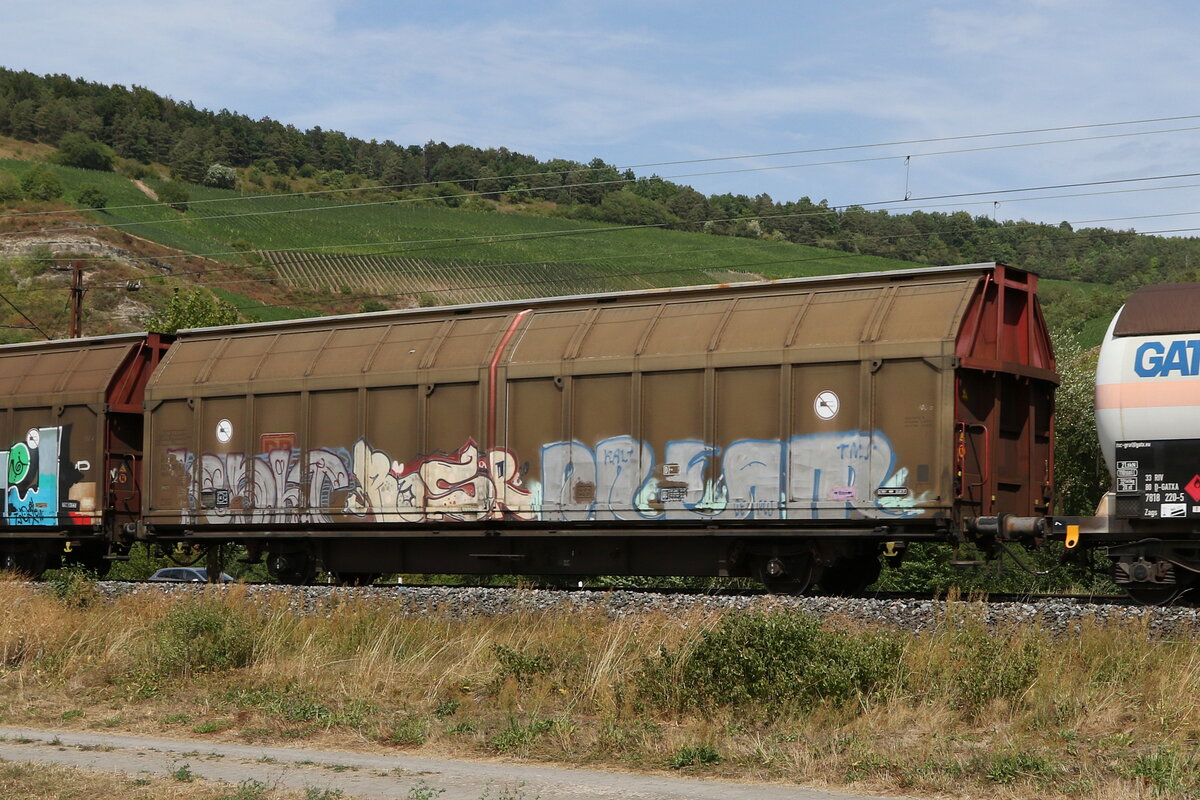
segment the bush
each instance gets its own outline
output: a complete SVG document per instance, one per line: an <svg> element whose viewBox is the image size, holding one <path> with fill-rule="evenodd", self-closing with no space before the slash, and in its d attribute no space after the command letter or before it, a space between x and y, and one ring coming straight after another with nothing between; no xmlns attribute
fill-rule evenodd
<svg viewBox="0 0 1200 800"><path fill-rule="evenodd" d="M51 594L70 607L83 608L92 604L100 598L100 593L96 585L95 575L80 567L76 566L60 568L47 573L46 584Z"/></svg>
<svg viewBox="0 0 1200 800"><path fill-rule="evenodd" d="M188 203L190 196L185 188L178 182L173 181L165 184L157 192L160 202L164 203L181 212L188 210Z"/></svg>
<svg viewBox="0 0 1200 800"><path fill-rule="evenodd" d="M21 199L23 195L20 185L16 179L11 173L5 172L0 172L0 203L5 203Z"/></svg>
<svg viewBox="0 0 1200 800"><path fill-rule="evenodd" d="M650 704L671 710L704 709L726 706L760 709L771 715L795 708L808 708L824 701L839 703L875 694L892 682L900 655L900 641L892 634L859 633L853 635L824 629L810 616L788 613L745 613L726 616L718 627L704 633L694 647L673 653L663 647L656 658L645 659L636 679L639 696Z"/></svg>
<svg viewBox="0 0 1200 800"><path fill-rule="evenodd" d="M49 201L59 198L63 193L63 186L57 175L51 169L39 164L30 169L21 180L21 189L26 198L34 200Z"/></svg>
<svg viewBox="0 0 1200 800"><path fill-rule="evenodd" d="M201 599L177 603L168 612L166 618L158 624L152 642L153 651L152 656L157 674L162 676L188 678L197 673L212 672L244 667L251 663L254 649L254 640L250 621L245 613L213 600Z"/></svg>
<svg viewBox="0 0 1200 800"><path fill-rule="evenodd" d="M153 168L134 159L120 159L118 163L117 170L119 173L133 180L144 180L150 178L157 178L158 174Z"/></svg>
<svg viewBox="0 0 1200 800"><path fill-rule="evenodd" d="M549 673L554 665L548 650L543 646L530 647L518 650L497 643L492 645L492 651L498 663L501 680L511 676L519 685L526 686L531 684L535 676Z"/></svg>
<svg viewBox="0 0 1200 800"><path fill-rule="evenodd" d="M232 189L236 187L237 179L237 171L232 167L227 166L217 163L213 163L208 169L202 181L204 185L216 188L228 189Z"/></svg>
<svg viewBox="0 0 1200 800"><path fill-rule="evenodd" d="M55 267L56 263L55 254L47 244L37 244L24 257L16 260L14 265L16 275L22 279L29 279L39 276Z"/></svg>
<svg viewBox="0 0 1200 800"><path fill-rule="evenodd" d="M115 161L114 151L106 145L91 138L84 133L67 133L58 142L58 152L53 156L56 163L66 166L103 171L112 171Z"/></svg>
<svg viewBox="0 0 1200 800"><path fill-rule="evenodd" d="M80 189L75 198L76 204L84 208L91 209L102 210L107 206L108 198L101 188L95 185L88 185Z"/></svg>
<svg viewBox="0 0 1200 800"><path fill-rule="evenodd" d="M147 321L147 330L163 333L173 333L182 328L209 327L233 324L239 319L237 310L205 290L198 287L187 291L174 290L167 307L160 313L156 314Z"/></svg>

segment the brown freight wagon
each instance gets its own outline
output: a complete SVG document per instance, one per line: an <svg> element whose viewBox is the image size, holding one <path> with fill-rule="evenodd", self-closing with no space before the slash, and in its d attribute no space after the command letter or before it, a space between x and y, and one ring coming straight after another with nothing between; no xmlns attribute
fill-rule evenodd
<svg viewBox="0 0 1200 800"><path fill-rule="evenodd" d="M140 478L143 441L143 390L168 341L154 333L0 346L0 477L4 482L4 503L0 513L0 560L4 568L35 576L65 560L102 570L106 556L120 556L134 537L141 507Z"/></svg>
<svg viewBox="0 0 1200 800"><path fill-rule="evenodd" d="M853 591L875 578L880 549L919 539L952 540L976 530L976 517L1044 515L1051 498L1053 354L1036 298L1036 276L999 263L406 311L181 332L147 387L145 536L170 541L242 541L284 581L306 581L320 566L345 580L364 580L384 572L756 575L781 589L801 589L816 580L828 591Z"/></svg>

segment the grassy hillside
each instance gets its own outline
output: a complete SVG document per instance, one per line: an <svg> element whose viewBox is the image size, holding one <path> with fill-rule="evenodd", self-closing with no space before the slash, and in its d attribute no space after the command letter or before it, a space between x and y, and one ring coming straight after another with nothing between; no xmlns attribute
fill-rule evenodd
<svg viewBox="0 0 1200 800"><path fill-rule="evenodd" d="M188 184L189 208L183 213L151 200L127 179L117 174L52 166L71 198L85 185L98 185L109 198L108 210L94 214L96 221L181 249L202 253L229 251L231 243L243 248L297 250L320 248L329 253L408 255L422 258L498 262L612 261L631 273L660 269L664 255L677 259L687 257L691 266L707 269L751 270L770 276L893 269L911 265L905 262L793 245L647 228L614 230L615 225L540 216L466 210L393 201L370 202L364 195L327 199L245 194ZM0 158L0 168L21 178L33 163ZM161 190L164 182L150 180L150 187Z"/></svg>
<svg viewBox="0 0 1200 800"><path fill-rule="evenodd" d="M745 280L888 270L919 266L907 262L770 240L683 232L654 227L623 226L532 214L503 213L482 202L473 210L450 208L433 201L406 202L367 193L340 193L335 197L296 197L244 193L184 183L189 198L186 212L154 201L128 178L115 173L46 165L64 184L64 199L43 208L66 210L84 187L98 187L108 199L105 211L78 211L107 231L120 231L227 265L191 272L191 280L221 291L221 296L255 320L387 306L464 302ZM1087 346L1097 343L1114 306L1099 286L1063 281L1046 281L1049 318L1068 316ZM66 216L8 218L8 224L47 231L79 225ZM36 162L0 158L0 170L21 179ZM163 285L177 285L170 275L147 275ZM162 190L166 182L148 179L151 191Z"/></svg>

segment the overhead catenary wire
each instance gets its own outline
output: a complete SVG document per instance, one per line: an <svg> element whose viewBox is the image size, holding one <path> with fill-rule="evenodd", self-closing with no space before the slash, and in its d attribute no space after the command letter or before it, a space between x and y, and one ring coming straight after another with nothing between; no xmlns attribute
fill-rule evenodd
<svg viewBox="0 0 1200 800"><path fill-rule="evenodd" d="M1200 173L1181 173L1171 175L1149 176L1004 189L998 189L910 198L906 200L889 200L858 202L835 206L820 206L818 210L762 215L737 215L683 221L597 227L593 226L535 233L486 234L470 237L445 237L417 240L394 240L364 243L360 242L287 248L264 248L258 252L305 252L310 251L405 246L399 250L374 252L370 255L385 255L401 252L421 252L445 247L412 247L412 245L444 245L450 247L474 246L512 241L525 241L574 235L592 235L609 232L713 223L822 216L840 209L865 208L880 208L908 202L922 204L908 207L895 207L887 210L909 211L977 204L993 204L992 200L986 200L929 206L926 201L964 198L1093 186L1109 186L1153 181L1200 177ZM1200 184L1184 184L1171 186L1129 188L1125 189L1013 198L1004 202L1029 202L1041 200L1195 188ZM193 258L211 258L234 255L244 255L245 250L224 250L200 253L126 258L126 261L162 261ZM10 232L14 235L42 234L62 230L78 231L73 228ZM103 257L85 257L81 260L109 260ZM344 208L356 208L365 204L349 204ZM1145 218L1168 215L1145 215ZM1109 218L1117 222L1123 218Z"/></svg>
<svg viewBox="0 0 1200 800"><path fill-rule="evenodd" d="M902 160L907 164L914 157L927 157L1109 139L1194 131L1200 130L1200 125L1162 130L1130 132L1095 136L995 145L982 147L889 155L796 164L750 167L737 169L655 176L666 180L815 167ZM242 195L235 197L189 200L187 204L226 203L311 196L319 194L346 194L361 192L405 189L449 183L477 182L479 177L455 180L344 188L295 193ZM106 227L124 227L172 222L228 219L260 215L319 212L354 206L363 207L428 201L425 197L411 198L391 198L384 200L297 209L290 209L197 217L179 217L153 221L133 221L111 224ZM441 196L437 199L463 199L503 194L530 193L561 189L578 189L634 183L641 179L632 177L531 187L512 187L501 190L467 192ZM67 214L82 210L111 211L162 207L169 204L155 202L133 205L0 214L0 219L43 214ZM857 147L877 147L886 145L863 145L817 149L795 153L826 152ZM539 175L557 175L561 172L546 172L515 176L495 176L504 179ZM606 169L584 167L570 172ZM958 137L945 137L934 141L951 141ZM977 135L982 136L1013 135L1006 133ZM699 160L695 163L724 158ZM747 158L751 156L736 156L731 158Z"/></svg>
<svg viewBox="0 0 1200 800"><path fill-rule="evenodd" d="M825 261L856 257L861 254L848 254L780 259L752 262L736 262L723 265L631 272L627 271L579 276L567 276L559 279L525 280L518 283L497 283L458 285L439 289L423 286L414 287L401 294L439 294L508 287L561 283L577 280L589 281L615 277L644 277L674 273L709 272L722 269L741 270L784 263L800 263L812 261ZM500 262L477 264L478 268L510 268L533 265L574 264L594 260L613 261L624 257L608 255L589 259L573 259L563 262L541 260L525 262ZM210 275L215 273L239 270L244 267L225 267L217 269L198 270L166 275L143 276L142 280L163 280ZM879 241L903 238L923 238L934 235L936 231L867 236L863 238ZM737 247L707 248L692 248L680 251L653 254L653 256L682 255L738 249L746 245ZM212 282L218 286L246 283L274 283L274 278L253 278L228 281L219 280ZM382 293L355 293L355 299L394 298L397 292ZM1142 232L1146 235L1162 233L1179 233L1197 230L1192 227L1166 230ZM286 307L293 303L279 303L250 306L235 306L240 310L263 307ZM816 244L812 242L762 243L763 247ZM59 287L34 287L19 292L59 291ZM444 274L455 271L451 268L430 267L435 274ZM94 284L98 287L123 285L125 280ZM1106 236L1115 232L1098 230L1091 236ZM1016 223L1022 227L1039 227L1042 223ZM623 258L646 257L639 252ZM1177 215L1196 214L1200 212L1181 212ZM371 274L387 274L383 270ZM388 255L373 252L372 256ZM1083 220L1077 222L1067 224L1082 224Z"/></svg>
<svg viewBox="0 0 1200 800"><path fill-rule="evenodd" d="M50 336L4 294L0 294L0 299L10 307L18 314L29 323L32 328L42 335L46 339L50 339Z"/></svg>
<svg viewBox="0 0 1200 800"><path fill-rule="evenodd" d="M851 253L843 253L834 255L779 259L749 263L743 262L719 266L692 267L631 272L620 272L604 273L586 276L588 280L616 277L643 277L676 273L680 274L709 272L720 269L733 270L744 270L748 268L793 263L835 261L852 258L861 258L863 254ZM413 290L411 294L447 294L474 290L557 284L579 279L573 275L516 283L498 282L439 288L424 287ZM244 311L262 308L292 307L290 303L259 303L251 306L234 306L235 310ZM351 299L358 300L394 298L397 293L355 293ZM1146 233L1176 233L1200 231L1200 227L1163 230ZM243 279L236 281L218 283L261 283L265 279ZM930 234L907 234L925 237Z"/></svg>
<svg viewBox="0 0 1200 800"><path fill-rule="evenodd" d="M282 248L272 251L268 250L263 252L285 252L291 250L303 251L308 250L395 245L403 245L402 249L392 252L403 253L412 253L454 247L500 244L506 241L523 241L551 236L588 235L610 231L631 230L640 228L669 227L672 223L654 223L634 226L613 226L605 228L591 228L533 234L493 234L480 237L457 237L451 240L402 241L391 243L376 243L370 244L356 243L348 245L330 245L317 248ZM817 211L803 212L792 214L766 215L745 215L696 221L689 221L689 224L700 224L706 222L734 222L740 220L748 220L824 214L843 208L893 206L898 203L945 199L959 199L975 196L1050 190L1060 188L1075 188L1089 186L1109 186L1144 181L1177 179L1198 176L1200 173L1181 173L1176 175L1156 176L1148 176L1136 178L1083 182L1036 187L990 190L986 192L974 192L938 195L915 198L906 197L902 200L891 200L860 203L841 204ZM1005 202L1021 202L1050 199L1054 197L1067 197L1128 192L1158 191L1194 187L1198 184L1189 184L1184 186L1144 187L1133 189L1112 190L1103 192L1083 193L1042 197L1014 198ZM1171 213L1077 221L1073 224L1087 224L1175 216L1183 216L1200 212L1175 212ZM947 151L917 155L937 155L952 152L970 152L974 150L985 150L1034 145L1040 143L1022 143L1011 145L1003 145L957 151ZM1076 140L1172 132L1184 130L1199 130L1199 126L1195 128L1181 128L1174 131L1156 131L1121 134L1102 137L1082 137ZM280 213L300 213L312 209L288 209L283 211L267 212L254 212L247 214L229 215L233 217ZM856 257L852 254L848 256L823 256L812 259L786 259L781 262L760 262L764 265L771 263L785 263L789 261L826 260L847 257ZM232 267L196 271L182 274L176 277L206 274L239 268ZM192 258L199 254L172 256L142 257L132 260L163 260L175 258ZM1189 228L1181 228L1161 231L1142 231L1145 234L1190 232L1197 229ZM320 210L336 208L357 208L378 203L364 204L356 203L334 206L322 206ZM687 162L672 162L676 163L696 163L704 161L723 160L738 158L749 158L754 156L735 156L716 159L698 159ZM760 171L764 169L784 169L800 165L784 165L771 167L755 168L746 171ZM881 144L819 149L824 150L850 149L857 147L885 146ZM663 270L644 273L619 273L628 276L643 274L649 275L662 274ZM866 160L892 160L902 156L886 156ZM132 223L117 223L103 227L121 228ZM253 197L265 199L281 197L285 195L262 195ZM755 264L730 264L730 268L738 269ZM251 199L246 197L239 198L221 198L222 202ZM601 185L606 182L598 182L594 184L582 184L564 185L560 188L571 186ZM219 219L224 217L193 217L189 220ZM494 192L473 192L463 196L477 196ZM429 244L433 246L414 249L413 244ZM218 255L230 255L240 253L240 251L225 251ZM976 135L980 137L988 136L1011 135L1006 133ZM453 287L442 291L460 291L462 287ZM536 187L530 191L538 191L553 187ZM166 279L173 276L148 276L154 278ZM1102 123L1102 125L1134 124L1130 123ZM390 254L377 252L370 255L381 256ZM364 190L377 189L381 187L363 187ZM908 233L900 236L928 235ZM559 263L555 262L539 261L527 263ZM787 154L814 151L789 151ZM158 224L164 221L158 221L139 224ZM9 235L18 235L25 232L9 232ZM928 208L932 206L924 205L913 209ZM388 200L387 204L395 204L397 200ZM703 269L718 269L721 267L711 266ZM45 336L44 331L34 325L36 329ZM1072 126L1072 128L1081 127L1099 127L1097 126ZM973 137L947 137L952 139ZM701 174L724 174L722 173L697 173ZM1184 119L1192 117L1178 117L1177 119ZM547 282L561 282L559 279ZM4 298L5 302L12 304L8 299ZM689 177L687 176L666 176L670 177ZM873 238L891 238L889 237L869 237ZM1062 130L1060 129L1041 129L1045 130ZM963 205L963 203L945 205ZM106 260L100 258L88 260ZM574 280L569 277L562 280ZM329 190L341 192L346 190ZM897 208L893 210L910 210ZM588 276L593 278L604 276ZM145 204L156 206L160 204ZM1044 142L1048 144L1056 142Z"/></svg>
<svg viewBox="0 0 1200 800"><path fill-rule="evenodd" d="M579 276L564 276L517 283L501 282L463 285L439 288L419 287L398 294L445 294L476 290L565 283L575 280L593 280L617 277L643 277L677 273L701 273L719 270L746 270L751 268L791 263L834 261L850 258L860 258L863 254L851 253L833 253L828 255L797 257L750 262L735 262L727 264L630 272L626 271ZM502 262L478 264L478 268L502 268L537 264L574 263L578 261L564 262L533 261L521 263ZM935 235L936 231L869 236L864 238L876 240L903 238L922 238ZM212 282L219 286L253 283L274 283L275 278L241 278L234 280ZM362 300L395 298L398 292L372 293L354 293L350 299ZM1116 232L1130 236L1192 232L1200 228L1177 228L1139 233L1129 232ZM252 306L233 306L238 310L249 310L257 308L288 307L293 303L260 303ZM186 277L191 273L181 273L172 275L146 276L146 280L165 280ZM764 248L807 244L787 242L764 242L760 245ZM1096 231L1077 235L1095 237L1111 235L1113 231ZM59 287L35 287L20 292L57 291ZM594 260L616 260L621 257L598 257ZM95 284L99 286L119 285L125 281L115 281L110 284ZM446 273L446 268L432 268L434 273ZM687 255L690 251L677 251L674 255ZM1037 227L1040 223L1024 223L1030 227ZM643 254L633 254L626 257L636 257ZM706 252L707 248L694 252Z"/></svg>
<svg viewBox="0 0 1200 800"><path fill-rule="evenodd" d="M616 277L644 277L667 274L707 273L717 269L744 270L751 267L757 267L787 263L823 262L862 257L857 252L806 257L779 259L748 263L742 262L725 265L713 265L702 267L674 268L633 272L619 272L586 276L588 280ZM422 287L405 294L441 294L497 288L513 288L515 284L504 282L438 288ZM522 281L521 286L552 285L577 280L578 276L563 276L555 278L545 278L534 281ZM348 299L360 300L375 299L394 299L397 293L359 293ZM246 311L255 309L289 307L291 303L257 303L251 306L232 306L239 311ZM1127 234L1132 236L1175 233L1194 232L1200 228L1178 228ZM230 281L216 281L218 285L273 282L271 278L247 278ZM0 297L20 314L46 339L51 338L5 296ZM879 239L932 235L937 232L922 232L871 237ZM1110 235L1111 231L1095 231L1081 235L1101 236ZM167 279L181 276L165 275L148 277ZM765 247L778 246L786 243L766 243ZM49 290L50 287L25 291Z"/></svg>
<svg viewBox="0 0 1200 800"><path fill-rule="evenodd" d="M762 153L707 157L617 166L607 165L600 167L578 166L570 172L598 171L610 169L620 171L660 166L673 166L832 152L937 143L1077 130L1200 119L1200 115L1177 115L1164 117L994 132L849 145L839 145ZM235 198L217 198L190 200L189 205L236 201L237 200L315 196L325 194L394 189L408 189L445 183L454 184L469 183L480 179L476 177L443 180L272 194L251 195ZM562 171L544 171L493 176L498 179L545 177L557 175ZM158 206L159 202L133 205L104 207L110 210L120 210ZM1196 129L1184 128L1164 131L1129 132L1126 136L1137 136ZM0 218L41 213L72 213L69 210L46 212L16 212L9 214L0 214ZM1043 143L1021 143L1014 146L1035 146ZM1081 141L1086 139L1063 140Z"/></svg>

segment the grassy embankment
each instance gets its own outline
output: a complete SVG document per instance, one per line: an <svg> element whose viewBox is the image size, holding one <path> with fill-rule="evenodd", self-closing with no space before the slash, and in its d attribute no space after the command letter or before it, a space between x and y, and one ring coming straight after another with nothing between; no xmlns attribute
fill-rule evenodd
<svg viewBox="0 0 1200 800"><path fill-rule="evenodd" d="M299 616L282 600L254 601L239 590L173 601L155 595L98 601L88 585L66 582L57 594L23 583L0 583L0 601L7 612L0 622L0 722L48 727L111 730L255 742L293 742L323 747L400 748L426 753L509 757L709 776L853 786L869 790L976 797L1194 797L1200 786L1195 749L1200 737L1200 646L1192 637L1158 638L1148 629L1087 626L1077 634L1055 638L1029 627L988 632L967 605L948 604L944 622L927 634L903 635L827 621L824 627L794 614L723 615L694 612L614 618L568 610L455 620L437 615L401 616L385 601L349 600L333 603L326 614Z"/></svg>

